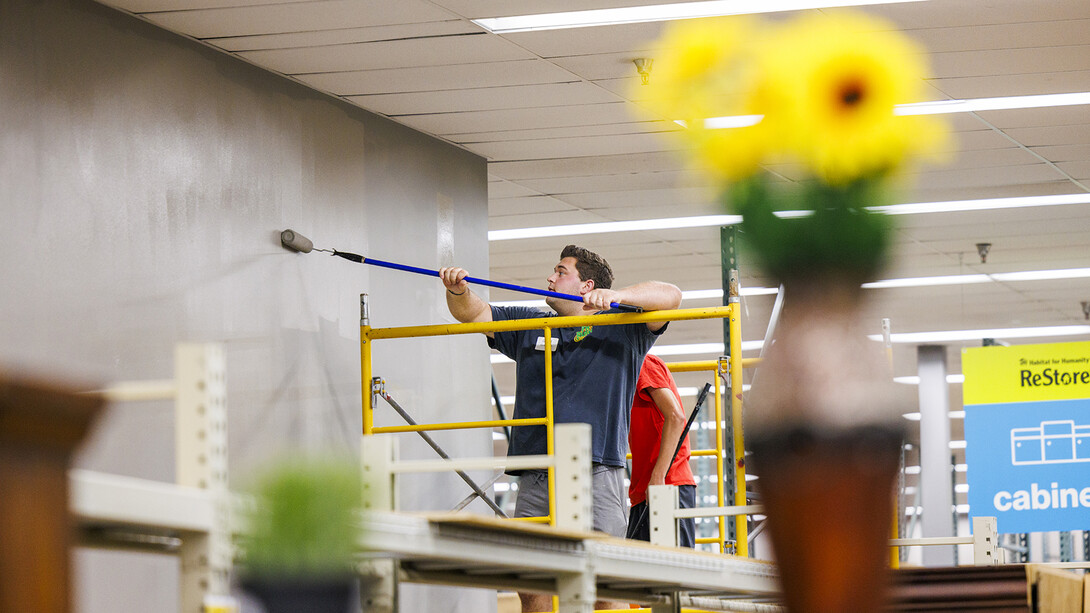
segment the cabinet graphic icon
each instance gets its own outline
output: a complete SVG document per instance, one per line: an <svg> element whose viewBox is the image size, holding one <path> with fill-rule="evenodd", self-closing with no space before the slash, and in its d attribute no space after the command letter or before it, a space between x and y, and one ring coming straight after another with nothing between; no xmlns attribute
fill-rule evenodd
<svg viewBox="0 0 1090 613"><path fill-rule="evenodd" d="M1037 427L1011 429L1010 434L1012 465L1055 464L1082 462L1090 462L1090 425L1076 426L1073 420L1044 421Z"/></svg>

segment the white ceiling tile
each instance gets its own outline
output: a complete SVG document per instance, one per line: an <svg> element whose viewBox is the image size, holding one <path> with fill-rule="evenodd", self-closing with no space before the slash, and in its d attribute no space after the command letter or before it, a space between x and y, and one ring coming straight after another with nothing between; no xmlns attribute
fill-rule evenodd
<svg viewBox="0 0 1090 613"><path fill-rule="evenodd" d="M435 0L435 4L442 6L449 10L470 18L493 17L536 14L579 10L660 4L663 0L581 0L576 6L569 0Z"/></svg>
<svg viewBox="0 0 1090 613"><path fill-rule="evenodd" d="M994 187L1029 182L1034 183L1063 178L1055 170L1043 163L1013 166L961 169L938 169L917 173L913 178L916 182L934 187L980 187L989 186Z"/></svg>
<svg viewBox="0 0 1090 613"><path fill-rule="evenodd" d="M510 33L502 36L542 57L548 58L610 54L634 54L634 57L644 57L658 48L656 40L661 34L665 25L661 22L646 22L609 27L609 36L589 36L572 29L564 29Z"/></svg>
<svg viewBox="0 0 1090 613"><path fill-rule="evenodd" d="M1002 129L1054 126L1074 126L1090 122L1090 104L1074 106L991 111L981 111L977 113L981 118L997 128Z"/></svg>
<svg viewBox="0 0 1090 613"><path fill-rule="evenodd" d="M311 31L325 29L351 28L449 20L452 15L422 0L400 0L396 2L381 0L314 0L308 1L255 6L145 13L147 19L165 28L185 33L196 38L210 38Z"/></svg>
<svg viewBox="0 0 1090 613"><path fill-rule="evenodd" d="M915 181L902 191L900 201L905 202L936 202L958 200L969 200L1070 194L1074 187L1067 179L1057 178L1057 179L1043 182L998 186L989 185L972 187L964 186L951 187L947 186L933 186L921 181Z"/></svg>
<svg viewBox="0 0 1090 613"><path fill-rule="evenodd" d="M204 9L294 3L302 1L318 1L316 0L111 0L104 3L129 12L136 13L197 10Z"/></svg>
<svg viewBox="0 0 1090 613"><path fill-rule="evenodd" d="M686 169L685 159L675 151L666 152L630 153L606 156L586 157L574 159L558 159L529 162L499 162L490 164L490 173L515 181L529 179L576 176L612 175L627 172L634 168L643 171L654 169L662 171L672 171Z"/></svg>
<svg viewBox="0 0 1090 613"><path fill-rule="evenodd" d="M608 103L605 104L543 107L531 110L508 110L457 112L441 114L407 116L400 119L403 123L429 133L445 136L494 130L498 131L588 125L596 125L602 123L625 123L627 119L623 103Z"/></svg>
<svg viewBox="0 0 1090 613"><path fill-rule="evenodd" d="M963 51L936 53L930 54L933 74L937 78L957 78L986 76L1027 74L1037 72L1043 67L1047 67L1050 72L1067 72L1087 69L1090 56L1090 44L1010 49L997 49L981 51Z"/></svg>
<svg viewBox="0 0 1090 613"><path fill-rule="evenodd" d="M206 39L206 41L222 49L232 52L332 45L390 40L412 37L428 37L475 33L479 31L476 27L462 20L448 20L384 26L336 29L328 29L277 34L256 35Z"/></svg>
<svg viewBox="0 0 1090 613"><path fill-rule="evenodd" d="M543 128L523 130L512 130L500 132L491 132L460 134L451 137L460 143L470 145L477 143L560 138L575 136L585 136L619 134L642 132L676 132L682 129L675 124L660 122L641 122L615 123L586 126L575 126L556 128Z"/></svg>
<svg viewBox="0 0 1090 613"><path fill-rule="evenodd" d="M977 76L935 79L930 81L931 85L953 99L965 99L1081 92L1090 91L1090 69L1076 70L1064 72L1054 71L1046 64L1042 69L1023 74L1006 74L1000 66L990 73Z"/></svg>
<svg viewBox="0 0 1090 613"><path fill-rule="evenodd" d="M950 27L939 26L911 30L905 33L914 38L930 52L979 50L992 49L1017 49L1086 44L1090 20L1065 20L1059 21L1030 22Z"/></svg>
<svg viewBox="0 0 1090 613"><path fill-rule="evenodd" d="M600 174L592 175L520 180L519 184L542 193L555 194L563 194L620 191L637 189L690 188L709 190L708 186L691 173L683 170L675 171L657 171L651 172L643 171L639 165L633 165L624 172L606 175Z"/></svg>
<svg viewBox="0 0 1090 613"><path fill-rule="evenodd" d="M977 2L948 2L940 1L899 3L864 7L866 12L887 17L903 28L910 29L931 28L938 24L949 27L1082 19L1090 18L1090 6L1082 0L1053 0L1046 2L1027 2L1023 0L989 0L985 3Z"/></svg>
<svg viewBox="0 0 1090 613"><path fill-rule="evenodd" d="M527 197L495 199L490 197L489 206L489 217L501 217L507 215L521 215L533 213L576 210L570 204L546 195L536 195Z"/></svg>
<svg viewBox="0 0 1090 613"><path fill-rule="evenodd" d="M389 115L440 113L455 108L464 111L474 111L528 108L559 104L595 104L619 101L615 95L583 81L562 83L406 93L357 96L349 96L348 99L364 108Z"/></svg>
<svg viewBox="0 0 1090 613"><path fill-rule="evenodd" d="M243 52L238 55L260 65L285 74L366 70L406 67L435 66L451 63L451 58L458 58L461 62L474 63L532 59L531 55L498 37L487 35L468 35L365 43Z"/></svg>
<svg viewBox="0 0 1090 613"><path fill-rule="evenodd" d="M301 74L295 75L298 79L320 90L345 95L360 95L453 90L473 85L480 87L499 87L534 84L568 82L573 80L574 75L544 60L524 60L414 67L373 70L357 70L331 73Z"/></svg>
<svg viewBox="0 0 1090 613"><path fill-rule="evenodd" d="M1048 145L1031 147L1032 151L1052 162L1084 161L1090 158L1090 143L1074 145Z"/></svg>
<svg viewBox="0 0 1090 613"><path fill-rule="evenodd" d="M545 212L489 218L489 230L529 227L534 227L588 223L596 223L610 220L591 212L576 209L557 212ZM555 244L561 242L554 237L550 240Z"/></svg>
<svg viewBox="0 0 1090 613"><path fill-rule="evenodd" d="M638 134L630 134L564 138L541 140L486 143L478 143L471 147L473 151L492 160L520 160L609 155L623 153L658 151L664 148L664 139L658 134Z"/></svg>
<svg viewBox="0 0 1090 613"><path fill-rule="evenodd" d="M488 186L489 202L511 198L516 198L540 195L537 191L530 189L522 184L490 176Z"/></svg>
<svg viewBox="0 0 1090 613"><path fill-rule="evenodd" d="M1090 19L1064 20L1011 23L988 25L975 24L970 26L950 27L942 26L911 30L905 32L932 53L952 51L1029 48L1047 46L1060 46L1087 43L1087 33L1090 28Z"/></svg>
<svg viewBox="0 0 1090 613"><path fill-rule="evenodd" d="M1057 164L1060 169L1075 179L1085 183L1090 181L1090 159L1086 159L1076 162L1065 162Z"/></svg>
<svg viewBox="0 0 1090 613"><path fill-rule="evenodd" d="M1090 143L1090 122L1081 125L1053 126L1010 129L1004 132L1019 142L1029 147L1034 147L1048 145L1079 145Z"/></svg>

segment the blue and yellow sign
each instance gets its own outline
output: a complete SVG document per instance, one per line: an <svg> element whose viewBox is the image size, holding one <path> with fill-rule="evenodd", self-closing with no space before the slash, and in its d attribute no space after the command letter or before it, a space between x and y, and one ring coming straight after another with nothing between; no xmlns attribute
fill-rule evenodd
<svg viewBox="0 0 1090 613"><path fill-rule="evenodd" d="M971 516L997 516L999 532L1008 533L1090 529L1090 342L1058 344L968 348L963 350L966 456Z"/></svg>

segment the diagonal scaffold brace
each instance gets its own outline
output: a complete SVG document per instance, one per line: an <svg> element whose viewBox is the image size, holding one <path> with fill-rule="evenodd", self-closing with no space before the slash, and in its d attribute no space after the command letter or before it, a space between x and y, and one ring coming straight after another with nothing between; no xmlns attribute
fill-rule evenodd
<svg viewBox="0 0 1090 613"><path fill-rule="evenodd" d="M385 391L381 378L375 377L372 381L372 392L384 400L410 425L414 426L419 424ZM455 471L472 490L474 495L480 498L499 516L503 518L509 518L506 514L471 477L462 470ZM425 432L417 431L421 438L443 459L450 459L449 455ZM465 506L463 502L459 509Z"/></svg>

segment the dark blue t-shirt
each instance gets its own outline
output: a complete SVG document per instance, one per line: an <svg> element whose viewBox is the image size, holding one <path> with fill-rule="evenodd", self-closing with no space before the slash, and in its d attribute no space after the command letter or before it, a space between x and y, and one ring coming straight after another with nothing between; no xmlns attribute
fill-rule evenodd
<svg viewBox="0 0 1090 613"><path fill-rule="evenodd" d="M644 357L666 326L653 333L643 323L631 324L553 329L553 393L554 423L589 423L592 427L592 462L618 467L625 466L630 412L636 385ZM516 362L516 396L513 417L517 419L545 417L544 353L543 329L522 331L496 332L488 344ZM508 455L536 455L547 453L545 426L520 426L513 429ZM554 313L526 307L494 307L491 308L493 321L553 317Z"/></svg>

